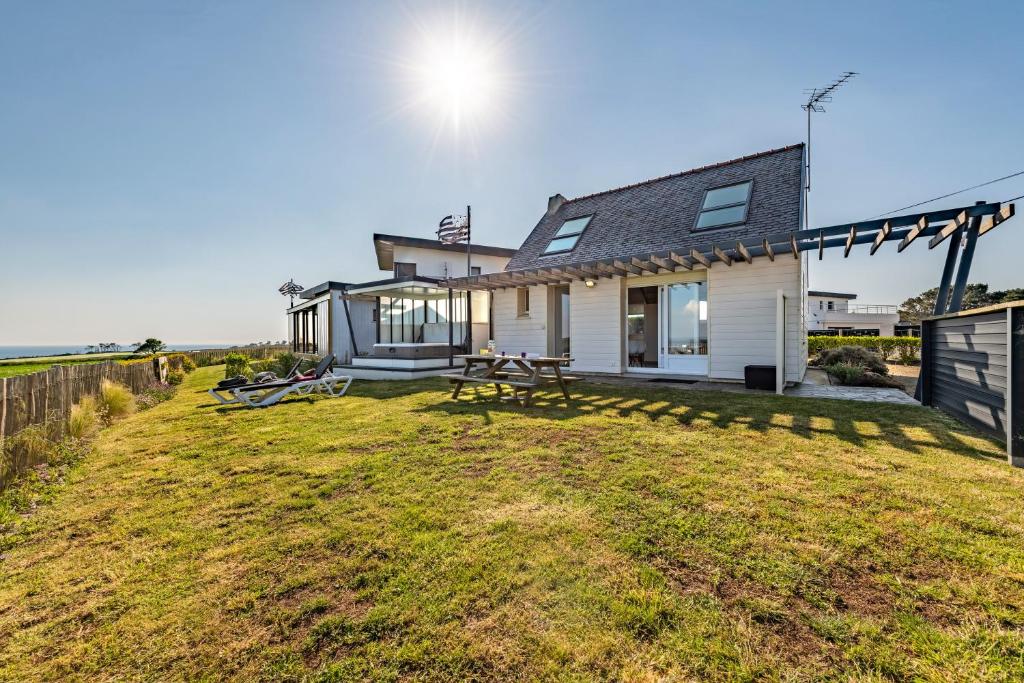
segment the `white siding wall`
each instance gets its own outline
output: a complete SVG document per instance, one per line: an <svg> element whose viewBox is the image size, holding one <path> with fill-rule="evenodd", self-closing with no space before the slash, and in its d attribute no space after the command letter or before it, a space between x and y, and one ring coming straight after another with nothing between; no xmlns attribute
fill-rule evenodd
<svg viewBox="0 0 1024 683"><path fill-rule="evenodd" d="M541 354L547 354L547 296L546 285L530 286L530 316L521 318L517 317L517 297L516 290L512 288L496 290L493 295L494 321L493 325L497 352L505 352L509 354L518 354L522 352Z"/></svg>
<svg viewBox="0 0 1024 683"><path fill-rule="evenodd" d="M709 272L709 330L710 378L715 379L743 379L744 366L751 364L775 365L776 291L782 289L787 298L786 315L786 381L801 381L806 362L803 321L802 262L780 255L774 262L758 258L753 264L735 263L731 268L717 263Z"/></svg>
<svg viewBox="0 0 1024 683"><path fill-rule="evenodd" d="M466 275L466 255L452 252L396 245L394 249L394 262L413 263L417 264L417 274L432 277L461 277ZM475 267L480 267L482 273L490 273L502 271L509 260L509 257L492 256L473 254L471 263Z"/></svg>
<svg viewBox="0 0 1024 683"><path fill-rule="evenodd" d="M574 359L570 369L581 372L620 373L622 369L624 322L622 282L620 278L598 279L594 288L587 288L583 282L575 281L570 285L570 336L571 354Z"/></svg>
<svg viewBox="0 0 1024 683"><path fill-rule="evenodd" d="M781 288L787 297L786 320L786 381L801 381L806 368L806 332L804 325L806 303L803 287L803 262L779 256L774 262L761 258L750 264L740 262L728 267L718 263L708 272L710 379L743 380L744 366L751 364L775 365L776 291ZM620 278L599 279L595 288L586 288L583 282L574 282L570 287L570 331L574 371L616 373L623 372L624 284ZM531 314L529 318L516 318L516 292L513 288L494 292L494 326L497 351L547 354L547 286L535 286L531 288ZM661 284L674 281L691 281L704 273L698 271L628 279L629 284Z"/></svg>

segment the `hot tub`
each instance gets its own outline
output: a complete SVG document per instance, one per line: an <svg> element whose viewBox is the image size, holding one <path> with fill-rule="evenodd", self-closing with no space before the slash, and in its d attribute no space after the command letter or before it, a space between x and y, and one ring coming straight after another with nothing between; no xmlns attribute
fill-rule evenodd
<svg viewBox="0 0 1024 683"><path fill-rule="evenodd" d="M373 345L372 357L379 358L412 359L447 358L449 354L449 345L445 343L381 343Z"/></svg>

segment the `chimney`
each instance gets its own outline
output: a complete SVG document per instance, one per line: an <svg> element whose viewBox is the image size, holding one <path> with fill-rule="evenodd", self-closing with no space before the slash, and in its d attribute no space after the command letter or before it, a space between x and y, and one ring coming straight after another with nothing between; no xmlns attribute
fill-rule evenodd
<svg viewBox="0 0 1024 683"><path fill-rule="evenodd" d="M559 193L553 196L549 197L547 211L547 215L554 215L561 207L567 199Z"/></svg>

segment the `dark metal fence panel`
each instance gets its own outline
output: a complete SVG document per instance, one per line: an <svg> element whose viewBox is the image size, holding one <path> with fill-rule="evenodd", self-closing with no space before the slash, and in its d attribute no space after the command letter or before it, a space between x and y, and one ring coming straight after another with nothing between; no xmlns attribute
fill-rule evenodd
<svg viewBox="0 0 1024 683"><path fill-rule="evenodd" d="M1024 301L926 320L922 332L922 401L952 415L1007 444L1008 456L1013 464L1024 465L1024 430L1022 378L1024 374Z"/></svg>
<svg viewBox="0 0 1024 683"><path fill-rule="evenodd" d="M1010 309L1010 327L1009 340L1011 361L1009 370L1010 384L1010 400L1011 425L1009 431L1008 456L1011 464L1020 467L1024 467L1024 306Z"/></svg>
<svg viewBox="0 0 1024 683"><path fill-rule="evenodd" d="M1005 437L1006 429L1005 395L1007 383L1006 312L999 311L989 314L941 319L931 322L929 375L932 404L994 436Z"/></svg>

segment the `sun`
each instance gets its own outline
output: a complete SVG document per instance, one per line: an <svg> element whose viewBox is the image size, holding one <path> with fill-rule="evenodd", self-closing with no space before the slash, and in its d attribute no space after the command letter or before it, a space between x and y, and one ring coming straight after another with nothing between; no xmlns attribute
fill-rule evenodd
<svg viewBox="0 0 1024 683"><path fill-rule="evenodd" d="M498 76L487 52L469 43L455 41L450 44L433 46L425 57L419 69L420 97L436 114L450 123L456 131L460 128L464 120L478 122L489 113L488 106L495 103Z"/></svg>
<svg viewBox="0 0 1024 683"><path fill-rule="evenodd" d="M483 23L457 13L442 21L418 21L415 35L408 43L408 51L401 65L410 89L409 100L404 107L435 122L440 132L446 129L458 136L462 133L477 134L481 128L493 122L501 112L508 94L509 79L503 64L503 49L507 41L501 36L489 32Z"/></svg>

